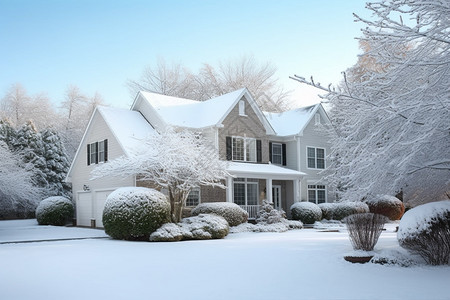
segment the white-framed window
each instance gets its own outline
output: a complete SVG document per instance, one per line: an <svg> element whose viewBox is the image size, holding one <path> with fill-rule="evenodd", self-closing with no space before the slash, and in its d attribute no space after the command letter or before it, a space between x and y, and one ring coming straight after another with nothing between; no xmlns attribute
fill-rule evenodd
<svg viewBox="0 0 450 300"><path fill-rule="evenodd" d="M256 139L254 138L238 137L232 137L232 160L239 161L257 162L256 161L257 157L256 152Z"/></svg>
<svg viewBox="0 0 450 300"><path fill-rule="evenodd" d="M241 205L258 205L258 179L244 178L235 178L233 184L233 195L234 203Z"/></svg>
<svg viewBox="0 0 450 300"><path fill-rule="evenodd" d="M193 207L197 206L200 202L200 188L195 188L191 190L186 200L186 207Z"/></svg>
<svg viewBox="0 0 450 300"><path fill-rule="evenodd" d="M280 143L271 143L272 147L271 151L272 155L271 162L274 164L282 165L282 144Z"/></svg>
<svg viewBox="0 0 450 300"><path fill-rule="evenodd" d="M315 169L325 169L325 149L323 148L307 147L307 164L308 168Z"/></svg>
<svg viewBox="0 0 450 300"><path fill-rule="evenodd" d="M87 165L96 164L100 163L105 162L108 160L108 140L106 139L104 140L87 144Z"/></svg>
<svg viewBox="0 0 450 300"><path fill-rule="evenodd" d="M321 124L321 117L319 113L316 113L315 116L315 125L317 125Z"/></svg>
<svg viewBox="0 0 450 300"><path fill-rule="evenodd" d="M326 186L324 185L308 185L308 201L314 203L318 204L322 203L326 203Z"/></svg>
<svg viewBox="0 0 450 300"><path fill-rule="evenodd" d="M239 115L242 116L246 116L245 111L245 102L244 100L240 100L239 103Z"/></svg>

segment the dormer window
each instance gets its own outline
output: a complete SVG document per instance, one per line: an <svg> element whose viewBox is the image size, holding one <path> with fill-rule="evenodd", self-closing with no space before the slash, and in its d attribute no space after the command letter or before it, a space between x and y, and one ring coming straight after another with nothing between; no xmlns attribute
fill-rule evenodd
<svg viewBox="0 0 450 300"><path fill-rule="evenodd" d="M239 103L239 115L242 116L246 116L245 111L245 102L244 100L240 100Z"/></svg>

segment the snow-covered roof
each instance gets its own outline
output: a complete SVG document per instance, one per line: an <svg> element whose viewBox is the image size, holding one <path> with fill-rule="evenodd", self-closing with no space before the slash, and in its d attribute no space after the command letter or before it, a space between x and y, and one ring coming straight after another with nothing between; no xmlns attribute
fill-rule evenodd
<svg viewBox="0 0 450 300"><path fill-rule="evenodd" d="M111 130L111 131L116 138L118 142L126 153L129 154L140 144L142 139L146 138L150 134L156 133L152 127L139 112L126 109L98 106L97 109Z"/></svg>
<svg viewBox="0 0 450 300"><path fill-rule="evenodd" d="M292 110L280 113L276 113L264 112L264 114L278 136L286 136L295 135L301 133L307 125L314 115L319 108L320 104L315 104L315 105L299 108Z"/></svg>
<svg viewBox="0 0 450 300"><path fill-rule="evenodd" d="M232 175L239 177L259 178L263 179L267 178L276 179L284 179L289 180L299 179L306 175L305 173L272 164L243 163L237 162L229 162L228 164L227 171Z"/></svg>
<svg viewBox="0 0 450 300"><path fill-rule="evenodd" d="M168 96L147 92L140 92L167 124L175 126L193 128L204 128L220 124L223 118L240 98L242 97L246 90L245 88L205 101L198 101Z"/></svg>

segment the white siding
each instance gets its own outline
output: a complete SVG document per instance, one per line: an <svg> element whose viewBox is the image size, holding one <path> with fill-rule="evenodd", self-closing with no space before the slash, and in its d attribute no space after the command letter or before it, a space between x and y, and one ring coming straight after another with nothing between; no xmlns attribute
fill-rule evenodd
<svg viewBox="0 0 450 300"><path fill-rule="evenodd" d="M294 140L286 143L286 167L295 170L297 170L297 142L298 141Z"/></svg>

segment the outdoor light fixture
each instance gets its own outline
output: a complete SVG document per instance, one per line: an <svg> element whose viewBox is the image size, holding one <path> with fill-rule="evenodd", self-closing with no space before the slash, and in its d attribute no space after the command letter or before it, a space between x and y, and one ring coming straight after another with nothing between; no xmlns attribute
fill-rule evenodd
<svg viewBox="0 0 450 300"><path fill-rule="evenodd" d="M83 185L83 190L86 191L90 191L90 187L87 185Z"/></svg>

